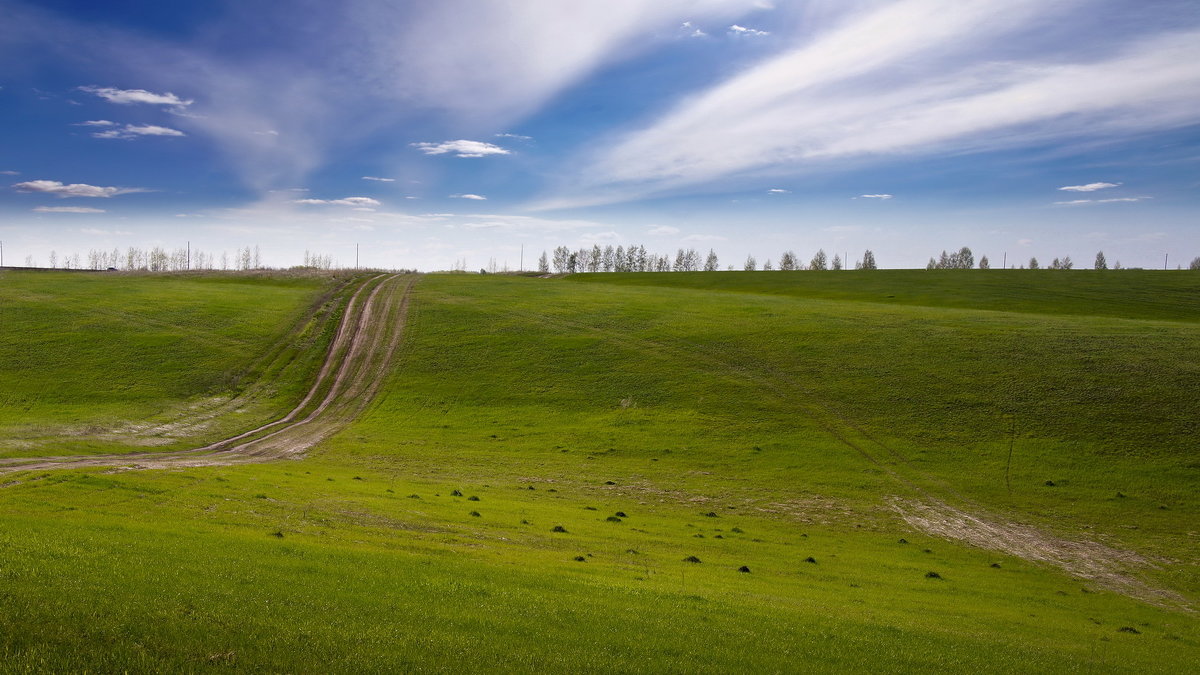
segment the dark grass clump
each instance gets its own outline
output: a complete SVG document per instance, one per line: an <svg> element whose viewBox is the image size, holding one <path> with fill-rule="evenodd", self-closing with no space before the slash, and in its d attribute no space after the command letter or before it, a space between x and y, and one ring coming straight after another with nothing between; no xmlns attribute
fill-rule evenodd
<svg viewBox="0 0 1200 675"><path fill-rule="evenodd" d="M750 573L750 568L747 566L742 565L744 566L742 566L738 568L738 572L743 573Z"/></svg>
<svg viewBox="0 0 1200 675"><path fill-rule="evenodd" d="M605 482L605 485L615 485L617 484L613 481L610 480Z"/></svg>
<svg viewBox="0 0 1200 675"><path fill-rule="evenodd" d="M1141 632L1135 628L1130 626L1124 626L1120 628L1119 627L1118 632L1134 634L1141 634Z"/></svg>
<svg viewBox="0 0 1200 675"><path fill-rule="evenodd" d="M482 515L477 511L471 511L469 515L473 516L474 517L479 517Z"/></svg>
<svg viewBox="0 0 1200 675"><path fill-rule="evenodd" d="M472 496L467 498L468 501L472 501L476 502L480 501L480 497L472 495L474 496Z"/></svg>
<svg viewBox="0 0 1200 675"><path fill-rule="evenodd" d="M564 527L560 525L557 525L552 528L551 532L562 533L566 533L567 531Z"/></svg>
<svg viewBox="0 0 1200 675"><path fill-rule="evenodd" d="M940 574L934 571L930 571L925 574L925 578L932 579L940 579L944 578Z"/></svg>
<svg viewBox="0 0 1200 675"><path fill-rule="evenodd" d="M903 544L907 544L909 543L906 539L902 538L898 540L898 543Z"/></svg>
<svg viewBox="0 0 1200 675"><path fill-rule="evenodd" d="M640 553L637 550L633 549L627 549L626 552L628 554L632 554L636 555Z"/></svg>
<svg viewBox="0 0 1200 675"><path fill-rule="evenodd" d="M421 499L420 495L413 493L415 494L411 494L406 498L415 499Z"/></svg>
<svg viewBox="0 0 1200 675"><path fill-rule="evenodd" d="M463 494L460 490L456 489L454 489L450 494L450 496L455 497L459 497L463 496Z"/></svg>
<svg viewBox="0 0 1200 675"><path fill-rule="evenodd" d="M705 514L704 513L705 517L715 518L719 517L717 513L711 511Z"/></svg>
<svg viewBox="0 0 1200 675"><path fill-rule="evenodd" d="M718 534L713 537L716 539L723 539L723 535L719 534Z"/></svg>
<svg viewBox="0 0 1200 675"><path fill-rule="evenodd" d="M695 538L703 538L706 536L700 533L697 533L692 536Z"/></svg>
<svg viewBox="0 0 1200 675"><path fill-rule="evenodd" d="M730 531L734 533L743 533L742 529L738 527L732 527Z"/></svg>
<svg viewBox="0 0 1200 675"><path fill-rule="evenodd" d="M803 562L813 564L817 564L817 562L815 558L810 556L811 557L806 557Z"/></svg>
<svg viewBox="0 0 1200 675"><path fill-rule="evenodd" d="M575 555L574 560L578 562L586 562L586 557L585 557L581 555L580 556L576 556Z"/></svg>
<svg viewBox="0 0 1200 675"><path fill-rule="evenodd" d="M1046 480L1044 483L1045 486L1052 487L1056 486L1055 482L1051 480Z"/></svg>
<svg viewBox="0 0 1200 675"><path fill-rule="evenodd" d="M622 511L619 511L614 514L617 517L622 518L626 518L628 517L626 513Z"/></svg>
<svg viewBox="0 0 1200 675"><path fill-rule="evenodd" d="M1001 564L997 562L994 562L990 564L991 569L992 568L999 569L1001 568Z"/></svg>
<svg viewBox="0 0 1200 675"><path fill-rule="evenodd" d="M355 476L354 475L353 480L363 481L364 479L360 476Z"/></svg>
<svg viewBox="0 0 1200 675"><path fill-rule="evenodd" d="M695 563L699 563L703 562L697 557L692 555L683 559L684 562Z"/></svg>
<svg viewBox="0 0 1200 675"><path fill-rule="evenodd" d="M623 522L621 518L614 516L610 516L606 518L607 523L608 522L614 522L618 523Z"/></svg>
<svg viewBox="0 0 1200 675"><path fill-rule="evenodd" d="M587 506L583 508L586 510L592 511L596 511L598 510L597 507Z"/></svg>
<svg viewBox="0 0 1200 675"><path fill-rule="evenodd" d="M270 535L273 536L277 538L282 538L285 536L283 532L281 530L277 530Z"/></svg>

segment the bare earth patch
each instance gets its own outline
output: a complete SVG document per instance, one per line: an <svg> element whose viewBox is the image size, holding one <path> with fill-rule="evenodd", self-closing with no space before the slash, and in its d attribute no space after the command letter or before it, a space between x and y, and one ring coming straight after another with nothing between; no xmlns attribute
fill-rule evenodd
<svg viewBox="0 0 1200 675"><path fill-rule="evenodd" d="M996 517L971 514L936 500L924 502L893 497L888 500L891 506L911 527L938 537L963 542L976 547L1003 553L1031 561L1055 566L1076 577L1090 581L1103 588L1159 606L1191 610L1185 598L1174 592L1152 586L1130 572L1136 568L1155 567L1154 563L1136 552L1120 550L1093 541L1065 539L1026 525Z"/></svg>

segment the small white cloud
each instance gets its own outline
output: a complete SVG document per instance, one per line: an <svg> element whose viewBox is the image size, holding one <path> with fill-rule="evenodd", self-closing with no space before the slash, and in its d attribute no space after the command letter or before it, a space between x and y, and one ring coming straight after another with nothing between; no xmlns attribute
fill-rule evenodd
<svg viewBox="0 0 1200 675"><path fill-rule="evenodd" d="M15 176L20 174L20 172L11 170L3 170L5 171L0 171L0 175L2 175Z"/></svg>
<svg viewBox="0 0 1200 675"><path fill-rule="evenodd" d="M769 32L745 27L735 24L730 26L729 30L730 34L736 35L757 36L765 36L770 34Z"/></svg>
<svg viewBox="0 0 1200 675"><path fill-rule="evenodd" d="M251 133L255 135L265 136L269 136L278 137L279 135L278 131L271 129L266 130L254 131Z"/></svg>
<svg viewBox="0 0 1200 675"><path fill-rule="evenodd" d="M107 130L93 133L93 137L104 139L115 139L130 140L146 136L161 136L180 137L185 136L184 132L175 129L154 125L127 125L123 128Z"/></svg>
<svg viewBox="0 0 1200 675"><path fill-rule="evenodd" d="M648 230L648 234L656 236L672 235L680 233L680 229L676 227L663 225L654 227Z"/></svg>
<svg viewBox="0 0 1200 675"><path fill-rule="evenodd" d="M139 103L185 107L191 104L193 100L184 100L172 93L159 94L141 89L124 90L110 87L83 86L78 88L82 91L94 94L110 102L120 104L130 104Z"/></svg>
<svg viewBox="0 0 1200 675"><path fill-rule="evenodd" d="M75 124L75 126L107 127L116 126L117 123L107 120L91 120Z"/></svg>
<svg viewBox="0 0 1200 675"><path fill-rule="evenodd" d="M694 235L689 235L683 238L683 241L707 242L722 241L727 241L726 237L717 235L699 234L692 234Z"/></svg>
<svg viewBox="0 0 1200 675"><path fill-rule="evenodd" d="M82 228L78 231L85 234L102 236L123 235L129 235L133 233L129 231L113 230L112 231L94 228Z"/></svg>
<svg viewBox="0 0 1200 675"><path fill-rule="evenodd" d="M453 154L458 157L467 158L476 158L488 155L504 155L511 154L509 150L494 144L478 141L460 139L438 143L423 142L410 144L428 155Z"/></svg>
<svg viewBox="0 0 1200 675"><path fill-rule="evenodd" d="M1033 243L1032 239L1025 238L1017 240L1017 244L1021 246L1026 247Z"/></svg>
<svg viewBox="0 0 1200 675"><path fill-rule="evenodd" d="M767 194L788 194L792 191L789 190L778 188L767 189Z"/></svg>
<svg viewBox="0 0 1200 675"><path fill-rule="evenodd" d="M494 137L501 138L511 138L516 140L527 141L533 140L531 136L517 134L511 133L497 133Z"/></svg>
<svg viewBox="0 0 1200 675"><path fill-rule="evenodd" d="M1067 206L1071 206L1091 204L1120 203L1129 203L1138 202L1149 199L1151 197L1140 196L1136 197L1112 198L1095 200L1091 199L1082 199L1054 202L1054 205Z"/></svg>
<svg viewBox="0 0 1200 675"><path fill-rule="evenodd" d="M105 213L105 209L101 209L86 207L54 207L41 206L31 209L35 212L44 213L75 213L80 214Z"/></svg>
<svg viewBox="0 0 1200 675"><path fill-rule="evenodd" d="M304 199L294 200L294 203L305 205L333 205L359 207L380 206L381 202L372 198L364 197L348 197L346 198L330 200L318 199Z"/></svg>
<svg viewBox="0 0 1200 675"><path fill-rule="evenodd" d="M76 197L109 198L117 195L144 192L149 192L144 188L102 187L85 184L65 184L59 181L45 180L36 180L19 183L12 186L17 190L23 192L35 192L53 194L61 198Z"/></svg>
<svg viewBox="0 0 1200 675"><path fill-rule="evenodd" d="M1096 182L1083 185L1067 186L1060 187L1057 189L1061 191L1080 192L1091 192L1120 186L1122 184L1120 183Z"/></svg>
<svg viewBox="0 0 1200 675"><path fill-rule="evenodd" d="M889 200L893 198L893 195L889 194L863 194L859 196L859 198L874 199L885 200Z"/></svg>
<svg viewBox="0 0 1200 675"><path fill-rule="evenodd" d="M372 176L364 176L360 178L363 180L379 182L394 182L397 180L393 178L380 177Z"/></svg>
<svg viewBox="0 0 1200 675"><path fill-rule="evenodd" d="M473 194L453 194L448 197L452 198L472 200L478 200L482 201L488 199L484 196Z"/></svg>
<svg viewBox="0 0 1200 675"><path fill-rule="evenodd" d="M698 38L707 37L707 33L702 30L690 21L685 21L680 26L680 30L687 33L689 37Z"/></svg>

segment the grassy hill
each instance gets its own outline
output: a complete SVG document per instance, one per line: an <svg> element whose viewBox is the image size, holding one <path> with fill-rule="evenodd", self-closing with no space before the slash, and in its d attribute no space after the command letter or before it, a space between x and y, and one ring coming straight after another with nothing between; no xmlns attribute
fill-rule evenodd
<svg viewBox="0 0 1200 675"><path fill-rule="evenodd" d="M168 449L220 434L236 425L268 417L291 403L318 360L339 284L321 276L242 274L131 275L70 272L0 272L0 451L0 457L100 452L132 447ZM225 414L238 394L234 407L241 419L231 427ZM264 390L255 386L268 373L272 384ZM205 423L183 422L202 418Z"/></svg>
<svg viewBox="0 0 1200 675"><path fill-rule="evenodd" d="M1090 273L888 272L868 274L705 274L587 275L556 279L456 275L428 276L418 284L400 360L369 413L302 461L156 472L17 474L1 478L0 517L0 664L9 669L534 670L689 672L832 670L1184 672L1200 655L1200 623L1192 610L1200 590L1194 530L1200 510L1194 437L1200 358L1194 282L1183 274L1120 272L1124 285Z"/></svg>

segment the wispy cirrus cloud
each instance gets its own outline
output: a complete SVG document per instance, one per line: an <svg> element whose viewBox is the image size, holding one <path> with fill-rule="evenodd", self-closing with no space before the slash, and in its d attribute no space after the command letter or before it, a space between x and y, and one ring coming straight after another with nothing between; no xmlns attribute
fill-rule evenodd
<svg viewBox="0 0 1200 675"><path fill-rule="evenodd" d="M90 198L109 198L124 194L150 192L151 190L144 188L138 188L99 186L78 183L74 184L65 184L59 181L41 179L18 183L12 186L18 191L51 194L61 198L81 197Z"/></svg>
<svg viewBox="0 0 1200 675"><path fill-rule="evenodd" d="M489 155L509 155L510 151L500 146L485 142L462 139L438 143L424 142L410 144L428 155L452 154L457 157L468 158L477 158Z"/></svg>
<svg viewBox="0 0 1200 675"><path fill-rule="evenodd" d="M1057 189L1061 191L1082 192L1090 192L1117 187L1122 183L1094 182L1089 184L1059 187Z"/></svg>
<svg viewBox="0 0 1200 675"><path fill-rule="evenodd" d="M361 178L362 180L378 182L394 182L397 180L394 178L381 177L371 176L362 176Z"/></svg>
<svg viewBox="0 0 1200 675"><path fill-rule="evenodd" d="M332 205L358 207L376 207L381 205L381 202L373 198L365 197L347 197L345 198L328 200L312 198L293 200L293 203L303 205Z"/></svg>
<svg viewBox="0 0 1200 675"><path fill-rule="evenodd" d="M31 210L40 213L62 213L85 214L105 213L106 211L102 209L87 207L71 207L67 206L61 207L38 206Z"/></svg>
<svg viewBox="0 0 1200 675"><path fill-rule="evenodd" d="M119 129L109 129L93 133L92 136L96 138L109 139L132 140L145 137L184 137L185 133L176 129L155 125L127 125ZM109 126L107 125L90 125L94 126Z"/></svg>
<svg viewBox="0 0 1200 675"><path fill-rule="evenodd" d="M79 90L96 95L112 103L119 104L141 104L162 105L180 107L186 107L192 104L193 100L185 100L169 92L160 94L141 89L131 89L127 90L112 87L82 86Z"/></svg>
<svg viewBox="0 0 1200 675"><path fill-rule="evenodd" d="M481 195L468 193L466 194L455 194L449 195L450 198L471 200L480 201L487 200L487 197Z"/></svg>
<svg viewBox="0 0 1200 675"><path fill-rule="evenodd" d="M903 0L859 5L841 25L789 51L772 56L697 95L689 97L655 120L604 141L577 159L578 171L534 207L555 208L626 201L655 194L684 192L733 177L809 172L841 163L889 162L901 156L975 152L1052 140L1108 139L1193 124L1200 104L1200 30L1128 35L1105 51L1042 47L1018 53L1006 49L1012 35L1033 32L1069 17L1079 0L1056 3L1014 0L999 13L991 0Z"/></svg>
<svg viewBox="0 0 1200 675"><path fill-rule="evenodd" d="M1105 199L1080 199L1054 202L1055 205L1064 206L1075 206L1093 204L1124 203L1133 203L1147 200L1151 197L1141 196L1136 197L1109 198Z"/></svg>
<svg viewBox="0 0 1200 675"><path fill-rule="evenodd" d="M862 194L855 198L856 199L861 198L865 199L886 200L894 199L894 195L883 193L877 194Z"/></svg>

